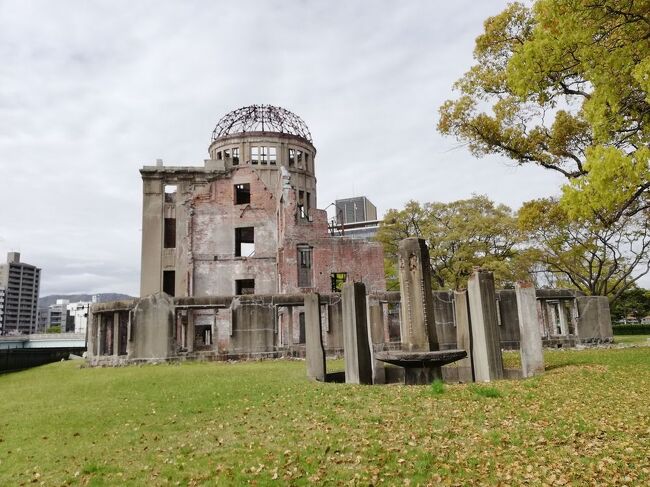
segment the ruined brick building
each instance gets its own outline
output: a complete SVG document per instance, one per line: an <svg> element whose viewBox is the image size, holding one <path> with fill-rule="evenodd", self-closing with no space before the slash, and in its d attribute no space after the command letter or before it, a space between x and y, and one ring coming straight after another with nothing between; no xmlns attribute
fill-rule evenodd
<svg viewBox="0 0 650 487"><path fill-rule="evenodd" d="M316 152L309 129L300 117L282 108L265 105L256 105L238 109L225 115L214 129L208 151L209 157L201 167L169 166L158 160L157 165L142 167L143 199L141 297L161 291L176 297L229 296L250 294L263 295L315 292L324 293L338 292L346 279L365 283L369 291L385 290L382 246L377 243L329 235L326 211L317 209ZM210 343L215 326L206 322L203 342Z"/></svg>

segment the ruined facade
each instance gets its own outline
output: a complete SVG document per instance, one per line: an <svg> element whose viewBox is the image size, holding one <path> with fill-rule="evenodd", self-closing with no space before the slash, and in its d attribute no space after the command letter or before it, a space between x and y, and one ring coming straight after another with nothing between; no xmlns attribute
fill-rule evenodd
<svg viewBox="0 0 650 487"><path fill-rule="evenodd" d="M356 241L331 236L328 232L326 211L318 209L315 171L316 153L308 128L300 118L284 109L270 106L250 106L229 113L216 125L208 151L210 158L200 167L165 166L161 162L141 169L143 184L143 205L141 297L161 291L177 297L214 295L271 294L338 291L345 280L364 282L371 291L384 290L383 253L380 244Z"/></svg>
<svg viewBox="0 0 650 487"><path fill-rule="evenodd" d="M156 165L142 167L143 204L141 287L142 305L127 304L108 314L98 311L106 307L96 306L89 336L90 354L150 358L203 353L224 356L259 354L299 353L305 338L305 315L302 296L307 293L329 294L323 318L327 326L340 322L340 302L338 295L345 281L364 282L370 291L384 291L385 285L382 244L332 235L329 231L326 211L317 209L316 152L308 127L298 116L282 108L265 105L244 107L229 113L218 122L208 149L209 158L200 166L170 166L158 161ZM131 326L137 314L146 317L146 298L151 296L158 305L166 301L159 292L173 299L172 326L143 334ZM155 349L133 342L138 335L147 340L157 334L170 337L164 347ZM330 350L341 350L341 339L338 332L325 339ZM205 301L205 305L197 304L197 299Z"/></svg>

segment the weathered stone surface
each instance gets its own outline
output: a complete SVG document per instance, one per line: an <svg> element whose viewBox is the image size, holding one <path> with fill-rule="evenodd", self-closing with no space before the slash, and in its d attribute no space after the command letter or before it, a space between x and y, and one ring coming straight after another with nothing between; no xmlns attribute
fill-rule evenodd
<svg viewBox="0 0 650 487"><path fill-rule="evenodd" d="M134 308L134 321L131 325L131 334L129 338L128 359L165 359L173 355L174 302L172 297L164 293L156 293L141 299Z"/></svg>
<svg viewBox="0 0 650 487"><path fill-rule="evenodd" d="M503 378L503 365L499 337L494 280L492 272L479 269L475 269L468 282L468 290L472 343L472 359L476 381L491 381Z"/></svg>
<svg viewBox="0 0 650 487"><path fill-rule="evenodd" d="M515 290L517 302L520 343L521 360L522 366L522 377L528 377L533 376L544 372L544 361L539 321L537 310L536 290L532 283L520 281L516 283Z"/></svg>
<svg viewBox="0 0 650 487"><path fill-rule="evenodd" d="M577 321L577 335L581 342L588 342L611 341L613 337L609 304L608 298L604 296L580 296L576 298L579 317Z"/></svg>
<svg viewBox="0 0 650 487"><path fill-rule="evenodd" d="M375 297L371 295L367 297L368 307L368 316L370 336L370 348L372 360L373 384L385 384L385 370L384 363L376 359L375 353L381 350L385 340L384 333L384 316L382 303Z"/></svg>
<svg viewBox="0 0 650 487"><path fill-rule="evenodd" d="M322 332L320 308L319 297L317 293L306 294L304 299L305 317L306 359L307 376L311 379L321 381L325 381L326 375L326 368L325 353L322 338Z"/></svg>
<svg viewBox="0 0 650 487"><path fill-rule="evenodd" d="M467 352L464 350L449 350L422 352L418 352L402 351L398 350L377 352L375 355L378 360L400 366L405 367L440 366L448 364L462 359L467 357Z"/></svg>
<svg viewBox="0 0 650 487"><path fill-rule="evenodd" d="M401 334L402 346L405 350L420 351L438 350L439 347L434 317L429 262L429 253L424 239L408 238L400 241L398 250L401 303Z"/></svg>
<svg viewBox="0 0 650 487"><path fill-rule="evenodd" d="M372 384L372 365L368 335L366 308L365 284L356 283L346 283L343 287L343 323L344 343L345 377L346 383L359 384Z"/></svg>
<svg viewBox="0 0 650 487"><path fill-rule="evenodd" d="M456 322L456 341L458 349L465 350L468 354L467 358L459 360L457 364L458 368L458 381L465 383L474 381L474 377L471 356L472 345L467 290L454 292L454 306Z"/></svg>

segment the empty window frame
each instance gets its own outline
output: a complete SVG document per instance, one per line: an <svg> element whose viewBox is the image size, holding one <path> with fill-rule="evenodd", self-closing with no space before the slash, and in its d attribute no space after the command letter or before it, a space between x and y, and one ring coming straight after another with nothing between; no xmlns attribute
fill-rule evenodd
<svg viewBox="0 0 650 487"><path fill-rule="evenodd" d="M255 279L240 279L235 281L236 295L246 295L255 293Z"/></svg>
<svg viewBox="0 0 650 487"><path fill-rule="evenodd" d="M163 292L171 296L175 296L175 271L171 270L166 270L168 271L163 271Z"/></svg>
<svg viewBox="0 0 650 487"><path fill-rule="evenodd" d="M222 160L222 153L223 152L219 151L217 153L217 160Z"/></svg>
<svg viewBox="0 0 650 487"><path fill-rule="evenodd" d="M224 149L223 154L225 160L230 159L231 155L231 150L229 149Z"/></svg>
<svg viewBox="0 0 650 487"><path fill-rule="evenodd" d="M297 164L298 166L302 168L303 160L303 155L306 156L306 153L298 149L291 149L290 147L289 152L289 167L293 166Z"/></svg>
<svg viewBox="0 0 650 487"><path fill-rule="evenodd" d="M165 203L174 203L176 199L177 185L165 185L164 188L164 199Z"/></svg>
<svg viewBox="0 0 650 487"><path fill-rule="evenodd" d="M336 273L331 273L331 284L332 292L338 293L342 292L343 285L347 279L347 273L341 272Z"/></svg>
<svg viewBox="0 0 650 487"><path fill-rule="evenodd" d="M176 218L164 218L164 248L176 248Z"/></svg>
<svg viewBox="0 0 650 487"><path fill-rule="evenodd" d="M299 316L299 333L298 344L305 344L306 342L306 335L305 330L306 326L305 313L300 311Z"/></svg>
<svg viewBox="0 0 650 487"><path fill-rule="evenodd" d="M238 205L245 204L249 204L251 199L250 187L250 183L244 183L242 184L238 184L234 185L235 197L235 204Z"/></svg>
<svg viewBox="0 0 650 487"><path fill-rule="evenodd" d="M251 147L251 164L274 165L278 164L277 163L277 151L276 147Z"/></svg>
<svg viewBox="0 0 650 487"><path fill-rule="evenodd" d="M249 257L255 254L254 233L254 227L241 227L235 229L235 257Z"/></svg>
<svg viewBox="0 0 650 487"><path fill-rule="evenodd" d="M297 247L298 259L298 287L306 288L312 286L312 248L306 245L302 245Z"/></svg>
<svg viewBox="0 0 650 487"><path fill-rule="evenodd" d="M232 164L234 165L238 165L239 163L239 149L238 147L234 147L232 150Z"/></svg>

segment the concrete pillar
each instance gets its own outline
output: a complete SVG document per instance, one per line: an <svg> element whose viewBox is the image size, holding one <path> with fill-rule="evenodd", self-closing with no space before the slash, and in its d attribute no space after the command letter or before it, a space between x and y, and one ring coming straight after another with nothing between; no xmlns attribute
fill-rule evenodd
<svg viewBox="0 0 650 487"><path fill-rule="evenodd" d="M155 293L139 300L134 309L131 327L133 342L129 359L164 359L174 355L174 322L175 310L173 298L164 293Z"/></svg>
<svg viewBox="0 0 650 487"><path fill-rule="evenodd" d="M536 291L534 285L528 282L518 281L515 286L515 290L517 303L520 338L520 348L522 368L522 377L529 377L540 374L544 371L544 360L542 346L542 338L540 333L537 306Z"/></svg>
<svg viewBox="0 0 650 487"><path fill-rule="evenodd" d="M120 339L119 326L119 312L114 312L113 317L113 337L112 335L113 341L113 356L117 357L119 354L119 343Z"/></svg>
<svg viewBox="0 0 650 487"><path fill-rule="evenodd" d="M305 322L306 356L307 376L311 379L324 382L326 377L326 367L325 354L322 337L322 332L320 306L320 296L316 293L312 293L304 295Z"/></svg>
<svg viewBox="0 0 650 487"><path fill-rule="evenodd" d="M187 352L193 352L194 350L195 331L193 310L188 308L187 312L188 316L187 315L188 321L186 334L187 344Z"/></svg>
<svg viewBox="0 0 650 487"><path fill-rule="evenodd" d="M475 269L468 282L468 290L472 344L472 358L474 370L475 380L487 382L503 378L503 366L498 326L494 278L492 272L479 269Z"/></svg>
<svg viewBox="0 0 650 487"><path fill-rule="evenodd" d="M466 351L468 355L467 358L457 361L458 373L458 381L465 383L474 381L474 375L471 356L472 345L470 319L467 292L466 290L454 291L454 302L457 348Z"/></svg>
<svg viewBox="0 0 650 487"><path fill-rule="evenodd" d="M98 356L102 355L103 351L102 335L102 331L101 329L103 325L103 315L99 312L95 317L96 327L95 325L96 331L96 355Z"/></svg>
<svg viewBox="0 0 650 487"><path fill-rule="evenodd" d="M96 327L97 319L95 315L89 309L88 315L86 333L86 337L87 342L86 346L87 350L87 356L90 357L97 355L97 351L96 348L97 344L96 340L97 338Z"/></svg>
<svg viewBox="0 0 650 487"><path fill-rule="evenodd" d="M342 328L343 330L342 321L342 303L339 299L328 305L328 319L327 342L327 348L331 351L340 351L343 347Z"/></svg>
<svg viewBox="0 0 650 487"><path fill-rule="evenodd" d="M385 369L384 362L375 359L375 352L380 351L384 343L384 316L382 303L376 297L368 296L368 314L370 338L370 349L372 361L372 366L373 384L383 384L386 382L385 375Z"/></svg>
<svg viewBox="0 0 650 487"><path fill-rule="evenodd" d="M366 308L365 285L357 282L344 284L342 296L343 300L343 333L344 343L345 377L346 383L359 384L372 384L372 367L368 335Z"/></svg>
<svg viewBox="0 0 650 487"><path fill-rule="evenodd" d="M401 303L401 333L402 349L409 351L431 351L439 349L433 309L433 299L431 285L429 253L424 239L408 238L401 241L398 248Z"/></svg>

